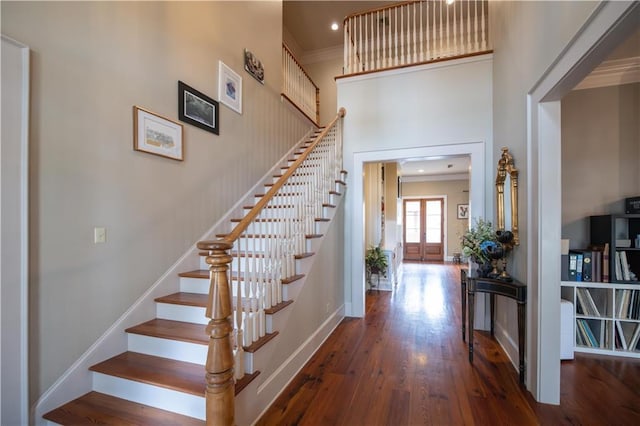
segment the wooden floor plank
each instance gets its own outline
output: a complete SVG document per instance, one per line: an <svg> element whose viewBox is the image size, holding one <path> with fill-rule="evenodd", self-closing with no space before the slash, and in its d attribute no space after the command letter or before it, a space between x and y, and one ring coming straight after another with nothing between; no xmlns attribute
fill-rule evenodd
<svg viewBox="0 0 640 426"><path fill-rule="evenodd" d="M476 425L500 424L511 425L598 425L602 424L631 425L640 424L640 360L577 354L574 361L562 363L561 406L538 404L518 382L518 372L495 339L485 332L474 333L474 364L468 362L467 345L461 340L460 269L459 265L427 264L404 264L401 281L393 292L375 291L367 293L364 319L348 318L343 321L257 424L262 425L445 425L453 424Z"/></svg>

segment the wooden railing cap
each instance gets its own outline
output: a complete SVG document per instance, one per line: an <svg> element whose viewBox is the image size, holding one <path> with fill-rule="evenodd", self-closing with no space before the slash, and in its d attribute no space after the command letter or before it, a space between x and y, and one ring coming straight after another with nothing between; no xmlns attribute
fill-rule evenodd
<svg viewBox="0 0 640 426"><path fill-rule="evenodd" d="M197 244L197 248L201 250L213 251L220 250L226 251L232 248L233 244L223 239L216 240L211 240L199 241Z"/></svg>

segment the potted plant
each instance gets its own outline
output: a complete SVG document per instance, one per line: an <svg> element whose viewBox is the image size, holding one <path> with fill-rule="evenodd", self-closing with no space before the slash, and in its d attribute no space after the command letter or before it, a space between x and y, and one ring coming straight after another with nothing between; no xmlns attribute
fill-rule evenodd
<svg viewBox="0 0 640 426"><path fill-rule="evenodd" d="M386 273L388 265L387 258L385 254L380 246L373 246L367 249L365 257L366 273L367 282L372 286L371 277L374 274L378 275L378 283L380 275L386 278Z"/></svg>
<svg viewBox="0 0 640 426"><path fill-rule="evenodd" d="M462 255L468 258L478 265L478 273L483 277L483 273L487 273L491 271L491 260L495 258L493 255L498 250L499 246L496 239L496 233L491 223L481 218L476 220L475 225L465 232L461 238Z"/></svg>

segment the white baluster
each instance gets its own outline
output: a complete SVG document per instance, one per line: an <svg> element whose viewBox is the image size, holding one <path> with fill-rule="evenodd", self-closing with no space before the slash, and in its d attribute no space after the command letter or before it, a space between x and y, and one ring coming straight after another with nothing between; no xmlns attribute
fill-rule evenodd
<svg viewBox="0 0 640 426"><path fill-rule="evenodd" d="M423 29L424 31L423 22L423 2L419 2L419 28L420 52L419 58L422 63L425 59L424 52L425 54L424 48Z"/></svg>
<svg viewBox="0 0 640 426"><path fill-rule="evenodd" d="M461 53L461 52L458 46L457 39L458 30L456 29L458 28L457 23L457 3L459 2L454 2L454 4L452 4L453 10L453 42L454 50L456 55Z"/></svg>
<svg viewBox="0 0 640 426"><path fill-rule="evenodd" d="M488 12L489 11L485 12L485 1L482 1L482 50L487 50L488 46L487 45L487 34L485 26L486 19L487 21ZM488 7L488 3L486 3L487 5L487 9Z"/></svg>

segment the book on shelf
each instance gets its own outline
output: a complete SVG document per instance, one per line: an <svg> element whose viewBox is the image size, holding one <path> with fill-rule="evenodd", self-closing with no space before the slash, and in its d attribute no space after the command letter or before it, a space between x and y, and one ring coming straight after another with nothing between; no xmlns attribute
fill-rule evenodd
<svg viewBox="0 0 640 426"><path fill-rule="evenodd" d="M630 271L627 256L625 251L620 251L620 255L622 274L623 279L627 281L631 280Z"/></svg>
<svg viewBox="0 0 640 426"><path fill-rule="evenodd" d="M596 304L593 298L589 289L583 288L578 288L576 289L579 301L582 306L582 310L586 315L600 317L600 313Z"/></svg>
<svg viewBox="0 0 640 426"><path fill-rule="evenodd" d="M637 347L640 340L640 323L637 323L635 327L632 337L629 343L628 348L630 350L635 350Z"/></svg>
<svg viewBox="0 0 640 426"><path fill-rule="evenodd" d="M609 260L610 256L609 251L609 244L605 242L604 248L602 254L602 282L609 282L610 278L610 267Z"/></svg>
<svg viewBox="0 0 640 426"><path fill-rule="evenodd" d="M620 252L616 251L615 250L614 261L615 273L614 275L616 280L622 280L622 268L621 263Z"/></svg>
<svg viewBox="0 0 640 426"><path fill-rule="evenodd" d="M617 339L619 338L621 346L623 350L627 350L627 345L621 323L619 320L615 320L616 326L616 333Z"/></svg>
<svg viewBox="0 0 640 426"><path fill-rule="evenodd" d="M577 265L577 253L573 252L570 252L568 256L569 256L569 280L572 281L576 281Z"/></svg>

